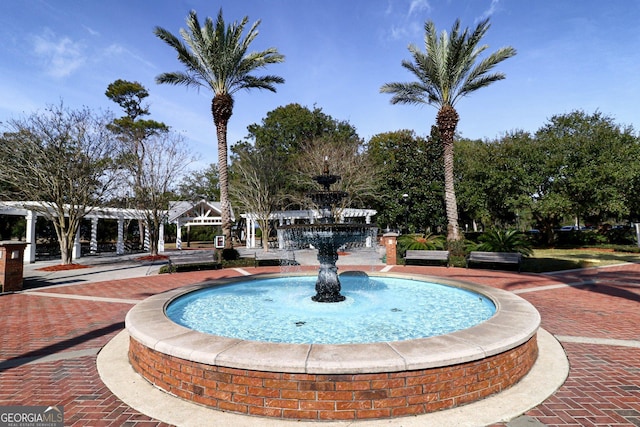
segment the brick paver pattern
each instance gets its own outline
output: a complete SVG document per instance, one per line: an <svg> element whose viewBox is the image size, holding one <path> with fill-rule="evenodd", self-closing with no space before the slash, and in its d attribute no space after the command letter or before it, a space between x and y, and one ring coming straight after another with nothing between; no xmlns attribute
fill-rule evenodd
<svg viewBox="0 0 640 427"><path fill-rule="evenodd" d="M26 292L0 295L3 340L0 346L0 405L64 405L66 426L161 426L166 425L134 410L115 397L99 378L96 367L96 353L123 328L125 315L135 302L154 294L185 285L240 275L240 271L228 270L193 272L96 283L81 283L60 287L43 287ZM548 426L640 426L640 264L626 264L613 267L575 271L552 275L519 274L492 270L410 266L395 266L392 271L433 275L479 283L515 292L532 303L541 312L543 328L558 337L570 360L570 374L565 384L543 403L525 414ZM251 273L274 272L277 268L246 268ZM371 265L361 268L351 266L340 269L371 271Z"/></svg>

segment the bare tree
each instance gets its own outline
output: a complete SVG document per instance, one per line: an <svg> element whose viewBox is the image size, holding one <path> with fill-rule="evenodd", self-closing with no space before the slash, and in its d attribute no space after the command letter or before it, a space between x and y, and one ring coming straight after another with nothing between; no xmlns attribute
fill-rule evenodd
<svg viewBox="0 0 640 427"><path fill-rule="evenodd" d="M62 264L70 264L72 260L72 250L76 234L82 219L107 198L116 187L116 168L111 156L115 149L115 140L106 125L112 120L107 114L97 114L85 107L78 110L69 110L61 103L57 106L50 106L25 118L10 120L6 125L0 141L0 180L17 190L21 200L29 200L27 208L39 212L53 223L60 246Z"/></svg>
<svg viewBox="0 0 640 427"><path fill-rule="evenodd" d="M233 184L230 188L230 194L235 203L242 209L255 215L262 232L262 245L265 251L268 251L268 239L271 229L269 218L280 206L282 199L282 178L284 163L272 150L262 150L248 146L237 150L232 166L232 180Z"/></svg>
<svg viewBox="0 0 640 427"><path fill-rule="evenodd" d="M171 132L166 132L149 137L146 141L145 154L140 160L140 175L134 178L140 187L136 194L138 205L144 207L147 225L150 237L150 251L152 255L158 255L159 227L166 219L169 202L175 197L174 190L187 167L195 160L184 147L184 141L181 135Z"/></svg>
<svg viewBox="0 0 640 427"><path fill-rule="evenodd" d="M296 163L297 173L294 173L292 178L300 181L299 187L318 190L319 188L312 178L323 173L326 161L330 174L341 176L340 180L334 184L331 190L344 191L346 196L337 207L338 210L364 203L379 196L376 190L379 186L380 173L359 141L346 141L330 138L317 138L307 143L301 151ZM305 198L304 193L297 197ZM335 212L336 217L340 212Z"/></svg>

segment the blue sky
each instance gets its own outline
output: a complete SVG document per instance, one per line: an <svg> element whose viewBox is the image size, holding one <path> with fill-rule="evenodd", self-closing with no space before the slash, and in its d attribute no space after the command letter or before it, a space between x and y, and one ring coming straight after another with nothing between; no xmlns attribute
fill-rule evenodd
<svg viewBox="0 0 640 427"><path fill-rule="evenodd" d="M287 57L285 63L270 66L264 73L280 75L287 81L274 93L266 91L241 92L236 95L234 113L230 120L228 137L230 144L247 136L247 125L260 122L270 110L291 103L318 107L336 119L349 121L365 140L378 133L410 128L420 135L428 135L437 110L432 106L390 105L389 96L378 92L381 84L414 79L400 64L410 56L407 47L411 42L423 48L424 22L432 19L439 30L449 30L457 17L464 26L473 27L484 17L490 16L492 26L484 40L491 52L502 46L512 45L519 53L497 67L508 77L463 99L456 105L460 115L459 131L466 138L491 139L516 128L534 132L554 114L564 114L576 109L607 114L618 123L640 129L640 1L562 0L225 0L212 1L188 0L24 0L0 2L0 121L23 116L61 101L72 109L84 106L121 113L118 106L103 95L109 83L119 79L138 81L149 90L150 118L162 121L184 135L191 150L202 158L194 167L202 167L216 161L216 139L210 111L211 92L177 86L157 85L154 79L161 72L183 70L173 51L152 33L158 25L177 35L191 9L196 10L202 22L207 15L215 18L221 7L227 22L248 16L250 23L260 19L259 35L252 45L255 51L274 46Z"/></svg>

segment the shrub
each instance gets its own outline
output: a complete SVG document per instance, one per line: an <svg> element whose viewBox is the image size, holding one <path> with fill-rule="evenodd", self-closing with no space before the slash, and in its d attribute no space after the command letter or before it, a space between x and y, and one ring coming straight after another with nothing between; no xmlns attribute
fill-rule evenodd
<svg viewBox="0 0 640 427"><path fill-rule="evenodd" d="M507 230L501 230L493 229L486 232L479 238L480 243L475 249L479 251L500 252L518 252L526 256L532 255L533 252L530 241L525 234L515 229Z"/></svg>
<svg viewBox="0 0 640 427"><path fill-rule="evenodd" d="M239 252L235 249L231 248L229 249L223 249L221 252L221 256L224 261L232 261L237 260L241 257L240 256Z"/></svg>
<svg viewBox="0 0 640 427"><path fill-rule="evenodd" d="M445 244L444 236L429 234L424 235L420 234L412 234L402 235L398 237L398 244L397 249L398 253L404 255L407 250L427 250L442 249Z"/></svg>
<svg viewBox="0 0 640 427"><path fill-rule="evenodd" d="M464 261L464 257L469 251L475 249L476 245L473 241L465 239L454 241L447 241L446 244L447 250L449 250L451 256L451 260L459 258ZM450 265L455 265L452 260Z"/></svg>
<svg viewBox="0 0 640 427"><path fill-rule="evenodd" d="M608 242L612 244L625 245L632 245L636 243L636 239L635 232L630 228L622 228L610 229L604 232L604 233L607 238Z"/></svg>

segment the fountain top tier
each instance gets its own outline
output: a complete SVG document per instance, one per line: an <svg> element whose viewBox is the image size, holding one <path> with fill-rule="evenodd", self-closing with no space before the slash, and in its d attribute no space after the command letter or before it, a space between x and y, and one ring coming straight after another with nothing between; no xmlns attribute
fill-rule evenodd
<svg viewBox="0 0 640 427"><path fill-rule="evenodd" d="M308 197L318 206L321 214L320 223L329 223L333 222L333 208L343 199L349 195L345 192L339 191L331 191L329 187L337 182L342 178L338 175L329 174L328 157L325 157L324 162L323 173L313 178L317 183L324 187L324 191L321 191L308 193Z"/></svg>
<svg viewBox="0 0 640 427"><path fill-rule="evenodd" d="M333 175L329 173L328 157L324 158L323 174L314 177L315 181L324 187L325 191L330 192L330 186L335 183L341 179L341 177L337 175Z"/></svg>

